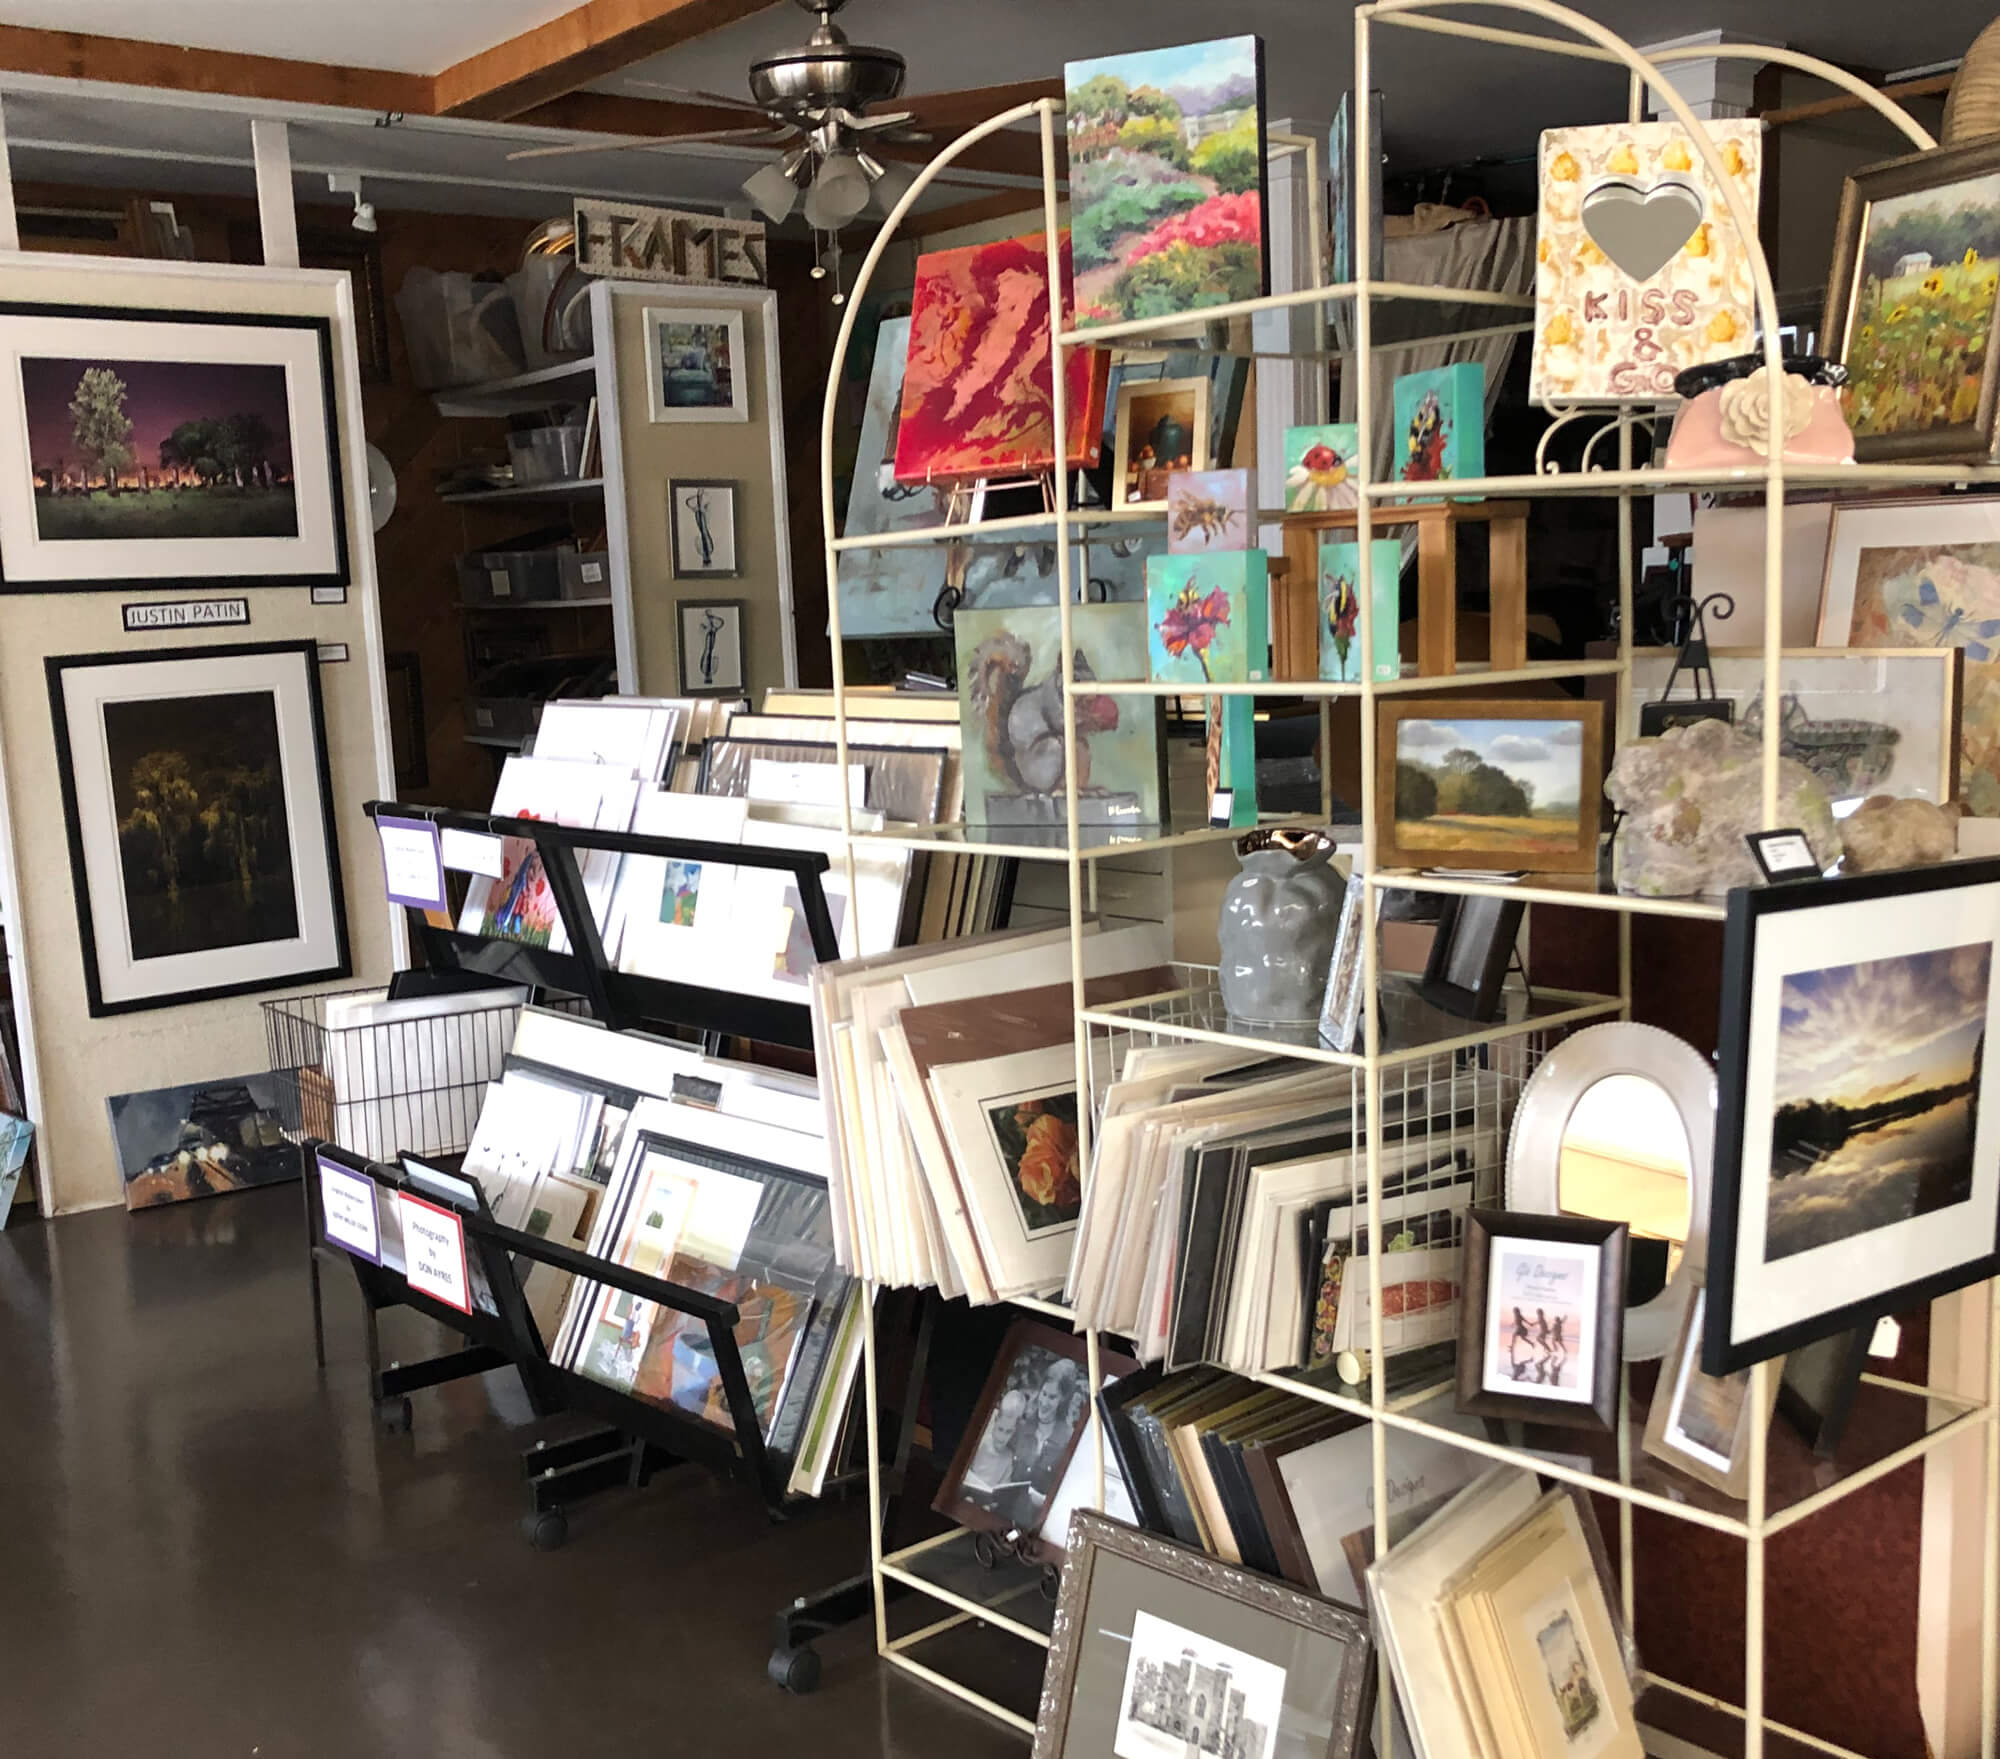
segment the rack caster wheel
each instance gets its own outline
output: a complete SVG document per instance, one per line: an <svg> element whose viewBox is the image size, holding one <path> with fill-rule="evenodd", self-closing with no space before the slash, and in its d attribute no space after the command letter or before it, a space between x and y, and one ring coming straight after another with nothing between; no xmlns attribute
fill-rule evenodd
<svg viewBox="0 0 2000 1759"><path fill-rule="evenodd" d="M413 1426L413 1407L410 1399L405 1396L389 1399L377 1400L375 1407L375 1415L378 1426L385 1435L409 1434Z"/></svg>
<svg viewBox="0 0 2000 1759"><path fill-rule="evenodd" d="M521 1523L523 1536L533 1548L542 1551L551 1551L564 1546L568 1536L567 1515L560 1508L526 1514Z"/></svg>
<svg viewBox="0 0 2000 1759"><path fill-rule="evenodd" d="M821 1659L812 1647L789 1648L781 1646L773 1650L767 1665L767 1673L772 1682L795 1695L807 1695L817 1688L821 1675Z"/></svg>

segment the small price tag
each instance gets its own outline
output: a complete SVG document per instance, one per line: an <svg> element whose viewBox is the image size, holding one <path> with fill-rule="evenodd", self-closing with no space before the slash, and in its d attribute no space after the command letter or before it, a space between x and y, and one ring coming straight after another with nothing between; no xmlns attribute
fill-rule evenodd
<svg viewBox="0 0 2000 1759"><path fill-rule="evenodd" d="M1899 1322L1891 1316L1882 1316L1876 1323L1869 1347L1868 1353L1871 1358L1892 1359L1899 1354L1901 1339Z"/></svg>
<svg viewBox="0 0 2000 1759"><path fill-rule="evenodd" d="M326 1240L348 1252L377 1264L381 1263L378 1216L373 1181L323 1157L316 1157L321 1194L323 1234Z"/></svg>
<svg viewBox="0 0 2000 1759"><path fill-rule="evenodd" d="M1788 828L1751 833L1745 838L1752 853L1768 882L1821 876L1822 869L1803 830Z"/></svg>
<svg viewBox="0 0 2000 1759"><path fill-rule="evenodd" d="M489 569L489 590L494 598L511 598L511 577L506 569Z"/></svg>
<svg viewBox="0 0 2000 1759"><path fill-rule="evenodd" d="M445 868L497 878L503 877L505 867L503 839L491 836L447 828L441 835L441 861Z"/></svg>
<svg viewBox="0 0 2000 1759"><path fill-rule="evenodd" d="M399 1190L396 1195L403 1234L406 1280L411 1288L469 1315L472 1309L462 1223L453 1212Z"/></svg>
<svg viewBox="0 0 2000 1759"><path fill-rule="evenodd" d="M423 820L383 816L376 819L384 871L386 896L390 902L424 910L443 910L448 905L441 840L436 826Z"/></svg>
<svg viewBox="0 0 2000 1759"><path fill-rule="evenodd" d="M1211 828L1226 828L1231 825L1233 817L1233 790L1221 789L1214 792L1211 798L1209 823Z"/></svg>

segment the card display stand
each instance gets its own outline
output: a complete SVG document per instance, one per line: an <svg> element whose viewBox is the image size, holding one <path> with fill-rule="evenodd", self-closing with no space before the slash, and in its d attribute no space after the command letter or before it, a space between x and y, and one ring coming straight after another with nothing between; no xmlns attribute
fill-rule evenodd
<svg viewBox="0 0 2000 1759"><path fill-rule="evenodd" d="M766 1448L735 1331L741 1317L733 1303L504 1226L394 1167L327 1139L342 1108L322 995L265 1002L269 1064L284 1083L308 1150L379 1187L419 1195L458 1217L475 1288L482 1280L494 1310L462 1312L411 1285L404 1273L353 1254L327 1238L317 1175L303 1180L317 1363L326 1365L319 1268L335 1260L350 1265L365 1303L369 1393L380 1423L392 1432L409 1428L411 1392L512 1365L537 1418L570 1411L597 1425L585 1434L524 1453L529 1505L523 1531L538 1548L560 1545L568 1533L565 1510L587 1494L621 1485L641 1486L657 1469L684 1460L702 1462L751 1486L775 1520L785 1515L785 1472ZM577 865L577 851L590 850L784 870L795 883L817 960L839 956L822 883L828 860L822 853L578 829L543 821L373 801L364 811L487 836L524 839L536 845L572 950L566 953L458 932L414 908L408 913L427 965L398 975L391 997L525 985L531 998L584 1012L611 1030L700 1037L710 1051L730 1036L795 1047L811 1043L808 1007L618 972L609 966ZM731 1420L726 1430L677 1409L619 1391L552 1362L521 1289L516 1265L545 1265L700 1321L707 1333ZM348 1047L340 1062L353 1067L356 1052L391 1077L369 1089L376 1133L391 1129L424 1146L422 1162L449 1173L469 1140L484 1083L453 1056L413 1055L383 1026L358 1030L385 1035L372 1059L366 1046ZM458 1334L464 1346L417 1362L383 1361L376 1317L391 1306L406 1306Z"/></svg>

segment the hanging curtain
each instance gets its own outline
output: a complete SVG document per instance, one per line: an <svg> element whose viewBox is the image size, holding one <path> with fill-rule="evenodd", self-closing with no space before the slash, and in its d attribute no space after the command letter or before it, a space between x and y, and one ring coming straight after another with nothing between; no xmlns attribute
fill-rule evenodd
<svg viewBox="0 0 2000 1759"><path fill-rule="evenodd" d="M1395 347L1404 338L1486 328L1526 319L1527 315L1485 306L1450 306L1411 302L1378 302L1374 308L1374 408L1377 416L1369 470L1374 481L1390 478L1395 437L1391 418L1394 379L1405 374L1460 362L1480 362L1486 368L1486 410L1489 422L1519 336L1512 333L1447 343L1412 341ZM1536 229L1531 216L1511 219L1468 221L1422 235L1385 239L1378 275L1382 280L1420 285L1487 290L1525 296L1533 288ZM1341 380L1341 420L1356 419L1358 380L1351 361Z"/></svg>

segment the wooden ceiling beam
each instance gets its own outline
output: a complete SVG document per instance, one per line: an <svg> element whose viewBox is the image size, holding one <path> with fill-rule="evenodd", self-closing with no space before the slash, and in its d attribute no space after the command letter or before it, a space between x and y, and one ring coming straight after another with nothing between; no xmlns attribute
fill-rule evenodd
<svg viewBox="0 0 2000 1759"><path fill-rule="evenodd" d="M73 79L385 112L426 113L433 107L431 77L349 66L332 65L78 33L0 24L0 70Z"/></svg>
<svg viewBox="0 0 2000 1759"><path fill-rule="evenodd" d="M585 4L442 70L433 80L433 104L437 113L491 120L509 119L650 57L768 8L777 0L588 0Z"/></svg>

